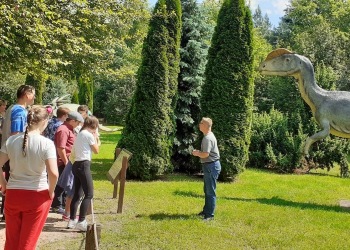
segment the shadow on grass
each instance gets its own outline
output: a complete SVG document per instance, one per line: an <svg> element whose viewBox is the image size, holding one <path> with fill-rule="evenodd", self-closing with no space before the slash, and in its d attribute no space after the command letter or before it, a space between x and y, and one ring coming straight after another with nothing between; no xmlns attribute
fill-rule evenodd
<svg viewBox="0 0 350 250"><path fill-rule="evenodd" d="M223 199L235 201L252 202L258 202L262 204L277 206L283 206L297 208L303 209L318 210L328 211L341 212L349 213L350 212L346 209L339 206L326 205L322 205L314 203L295 202L283 199L280 198L275 196L276 197L268 198L257 198L253 199L243 198L223 197L219 197L219 199Z"/></svg>
<svg viewBox="0 0 350 250"><path fill-rule="evenodd" d="M276 197L268 198L250 198L252 199L246 198L224 197L218 197L218 199L221 199L235 201L252 202L256 202L267 205L280 206L290 207L304 209L316 210L331 211L336 212L349 213L350 211L349 209L338 206L333 205L322 205L314 203L295 202L283 199L280 198L275 196ZM194 192L188 191L183 191L175 190L174 195L182 196L184 197L203 198L204 200L204 195L200 195Z"/></svg>
<svg viewBox="0 0 350 250"><path fill-rule="evenodd" d="M204 199L205 198L204 195L200 195L194 192L190 191L182 191L176 190L175 192L174 190L174 195L186 197L202 198Z"/></svg>
<svg viewBox="0 0 350 250"><path fill-rule="evenodd" d="M152 220L186 220L193 219L194 215L182 214L174 214L160 213L157 213L149 215L149 218Z"/></svg>

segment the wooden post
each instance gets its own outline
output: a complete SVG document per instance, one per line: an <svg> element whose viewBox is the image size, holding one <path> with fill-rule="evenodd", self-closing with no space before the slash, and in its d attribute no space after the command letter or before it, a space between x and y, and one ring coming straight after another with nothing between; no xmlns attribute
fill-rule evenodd
<svg viewBox="0 0 350 250"><path fill-rule="evenodd" d="M115 153L115 161L111 168L107 174L108 179L111 181L114 186L113 194L113 198L117 198L118 196L118 204L117 213L122 213L123 202L125 190L125 186L127 169L129 164L129 161L132 155L133 154L125 149L116 148ZM119 190L119 196L118 193L118 188Z"/></svg>
<svg viewBox="0 0 350 250"><path fill-rule="evenodd" d="M101 234L101 225L99 224L92 224L88 226L86 234L85 246L85 250L97 250L99 249L99 245ZM96 242L96 238L97 236L97 240ZM97 228L94 228L95 227Z"/></svg>
<svg viewBox="0 0 350 250"><path fill-rule="evenodd" d="M125 187L126 177L126 173L128 166L128 158L124 156L123 159L122 164L122 168L119 174L120 180L120 187L118 203L118 208L117 213L122 213L123 202L124 196Z"/></svg>
<svg viewBox="0 0 350 250"><path fill-rule="evenodd" d="M120 178L120 172L115 179L113 184L114 184L113 198L117 198L118 188L118 181ZM122 149L120 148L116 148L115 153L115 159L117 158L120 153Z"/></svg>

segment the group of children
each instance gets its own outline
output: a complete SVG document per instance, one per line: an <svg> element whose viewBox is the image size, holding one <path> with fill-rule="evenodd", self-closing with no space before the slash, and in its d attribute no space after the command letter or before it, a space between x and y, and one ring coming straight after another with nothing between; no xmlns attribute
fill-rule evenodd
<svg viewBox="0 0 350 250"><path fill-rule="evenodd" d="M60 176L55 189L55 196L52 205L52 209L59 213L62 213L62 219L68 221L67 228L83 231L87 231L87 222L85 218L93 196L93 187L92 176L90 170L92 152L98 154L100 143L98 133L98 119L93 116L89 116L89 111L87 105L80 105L77 111L70 111L65 108L59 108L57 111L57 118L53 117L46 130L45 134L51 135L57 150L58 168ZM80 209L78 219L76 215L80 203ZM57 126L57 119L61 125Z"/></svg>
<svg viewBox="0 0 350 250"><path fill-rule="evenodd" d="M71 201L67 199L64 216L68 217L68 228L75 228L81 231L87 231L87 224L85 217L93 195L93 184L90 169L92 153L98 153L100 143L97 130L98 126L98 119L93 116L88 116L88 110L86 106L79 107L78 111L65 110L60 107L57 111L57 117L50 118L51 108L46 106L33 105L35 97L35 88L29 85L22 85L17 91L17 103L8 108L2 123L2 140L0 154L0 165L3 166L0 176L1 191L3 195L2 205L5 205L3 220L6 216L6 236L5 249L35 249L36 245L50 209L54 207L56 202L62 205L60 194L67 193ZM78 220L76 216L78 207L81 202ZM80 127L78 134L73 130Z"/></svg>
<svg viewBox="0 0 350 250"><path fill-rule="evenodd" d="M54 142L57 148L58 164L58 168L60 175L55 191L55 197L52 204L53 209L57 212L62 214L62 219L68 221L68 228L75 228L82 231L86 231L87 225L85 218L93 196L93 186L91 172L90 173L91 156L92 152L98 154L100 142L98 135L98 121L96 117L88 115L88 108L86 105L78 106L78 110L69 112L67 119L59 126L54 134ZM79 221L76 217L77 210L80 203ZM57 113L59 117L60 109L57 109ZM84 197L80 204L82 196Z"/></svg>

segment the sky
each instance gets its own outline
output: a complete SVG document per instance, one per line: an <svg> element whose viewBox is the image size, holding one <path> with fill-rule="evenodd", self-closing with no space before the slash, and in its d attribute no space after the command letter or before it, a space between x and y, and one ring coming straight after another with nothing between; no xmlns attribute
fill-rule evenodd
<svg viewBox="0 0 350 250"><path fill-rule="evenodd" d="M284 11L289 3L291 1L287 0L250 0L250 4L253 14L258 5L259 5L263 15L267 14L271 23L274 27L277 27L281 17L285 15Z"/></svg>
<svg viewBox="0 0 350 250"><path fill-rule="evenodd" d="M252 14L253 14L258 5L259 5L263 15L267 14L271 23L274 27L277 27L281 17L284 15L284 10L287 6L290 0L248 0L246 1L250 1L250 5L252 10ZM151 6L154 6L157 1L158 0L147 0L149 1ZM200 2L203 0L197 0Z"/></svg>

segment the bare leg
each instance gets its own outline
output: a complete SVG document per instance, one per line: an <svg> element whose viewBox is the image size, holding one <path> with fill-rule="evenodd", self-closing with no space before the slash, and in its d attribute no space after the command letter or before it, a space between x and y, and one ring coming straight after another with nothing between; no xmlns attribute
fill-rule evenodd
<svg viewBox="0 0 350 250"><path fill-rule="evenodd" d="M65 214L69 216L70 214L70 206L72 199L72 197L66 197L65 212Z"/></svg>

